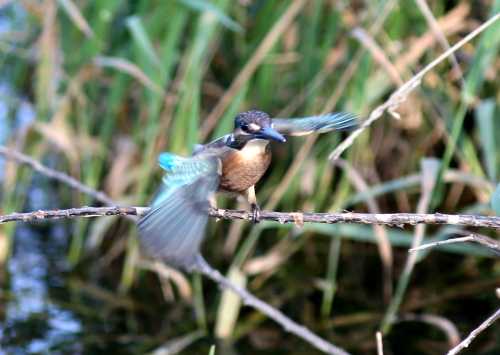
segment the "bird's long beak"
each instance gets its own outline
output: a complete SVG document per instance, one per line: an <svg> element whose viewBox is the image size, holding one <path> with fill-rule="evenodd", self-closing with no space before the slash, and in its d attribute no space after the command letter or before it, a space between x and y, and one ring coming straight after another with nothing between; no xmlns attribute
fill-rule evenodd
<svg viewBox="0 0 500 355"><path fill-rule="evenodd" d="M254 137L261 139L274 140L280 142L285 142L286 140L284 137L268 125L267 125L262 129L264 130L257 131L253 133Z"/></svg>

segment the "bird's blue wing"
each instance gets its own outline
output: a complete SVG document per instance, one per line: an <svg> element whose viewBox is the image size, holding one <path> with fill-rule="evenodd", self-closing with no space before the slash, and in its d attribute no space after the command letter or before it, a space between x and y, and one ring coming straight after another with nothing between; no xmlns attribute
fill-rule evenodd
<svg viewBox="0 0 500 355"><path fill-rule="evenodd" d="M170 172L165 175L148 214L140 220L137 229L143 245L149 253L162 258L170 264L178 267L188 265L199 250L204 235L208 217L209 196L216 190L220 179L221 165L220 159L213 155L202 155L189 158L181 158L183 161L176 165L172 166Z"/></svg>
<svg viewBox="0 0 500 355"><path fill-rule="evenodd" d="M279 133L283 135L300 136L310 134L315 132L319 133L323 133L331 131L350 131L358 129L361 122L355 115L349 113L337 112L315 116L304 118L297 118L285 119L273 118L272 120L274 129Z"/></svg>
<svg viewBox="0 0 500 355"><path fill-rule="evenodd" d="M217 149L226 147L226 143L230 135L231 134L228 134L213 141L209 143L203 145L199 144L196 144L194 148L193 155L197 155L208 149L215 148Z"/></svg>
<svg viewBox="0 0 500 355"><path fill-rule="evenodd" d="M170 171L177 166L184 162L190 158L185 158L175 155L171 153L162 153L158 155L158 162L161 168L167 171Z"/></svg>

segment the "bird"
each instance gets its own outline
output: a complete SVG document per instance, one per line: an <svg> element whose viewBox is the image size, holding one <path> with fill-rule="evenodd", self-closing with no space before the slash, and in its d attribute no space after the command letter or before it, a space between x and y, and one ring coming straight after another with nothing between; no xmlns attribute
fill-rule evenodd
<svg viewBox="0 0 500 355"><path fill-rule="evenodd" d="M141 243L151 255L163 258L166 263L176 267L188 267L193 263L202 243L208 218L208 209L211 204L214 208L215 192L237 197L242 196L246 198L252 207L252 218L255 223L260 222L260 208L256 200L255 185L265 173L271 162L270 142L274 141L282 143L286 141L285 136L299 136L316 133L349 131L359 129L361 121L354 114L337 112L304 118L271 118L267 113L256 110L239 113L235 119L233 132L204 145L196 145L192 156L187 158L168 153L159 153L158 160L159 166L167 172L164 176L148 212L139 222L137 228Z"/></svg>

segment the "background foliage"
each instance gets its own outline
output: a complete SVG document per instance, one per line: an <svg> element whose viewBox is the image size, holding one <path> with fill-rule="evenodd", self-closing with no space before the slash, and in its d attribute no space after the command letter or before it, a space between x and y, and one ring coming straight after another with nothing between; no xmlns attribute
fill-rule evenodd
<svg viewBox="0 0 500 355"><path fill-rule="evenodd" d="M230 132L237 112L259 108L274 117L302 117L335 110L351 111L365 116L408 79L445 50L437 27L452 45L500 10L499 0L453 1L416 1L238 0L105 0L0 0L0 143L16 149L107 193L121 205L147 205L162 175L155 159L162 150L188 156L194 145ZM408 265L407 249L416 235L441 240L465 231L436 226L421 230L345 225L310 225L300 229L265 222L255 226L240 221L211 223L203 251L208 261L238 283L327 339L355 354L375 353L374 331L384 329L387 354L441 354L451 347L454 334L447 325L466 335L499 306L493 292L500 271L495 260L478 248L452 246L419 255L419 264ZM360 212L425 212L491 214L489 201L499 176L499 61L500 27L496 24L456 53L457 69L446 61L424 77L422 84L398 110L402 118L382 117L361 135L340 161L332 162L327 157L343 138L339 135L300 137L273 146L274 163L256 188L261 208L284 211L335 212L345 209ZM15 295L15 264L21 260L21 240L31 246L41 244L37 251L52 260L43 279L50 301L79 321L80 329L54 338L47 324L59 315L52 314L38 319L18 301L11 299L34 325L14 316L7 306L3 313L3 345L9 350L38 353L23 345L43 338L57 353L140 353L158 347L168 339L174 351L205 353L215 337L223 339L218 346L219 353L315 353L314 349L265 318L196 275L184 275L170 270L170 280L151 271L151 264L140 258L134 225L119 218L82 219L17 227L13 224L0 226L4 294ZM96 204L91 198L2 159L0 214ZM471 345L471 354L492 354L500 349L495 336L500 325L494 325ZM220 198L220 207L247 209L247 205ZM473 230L495 238L497 231ZM427 203L420 197L431 194Z"/></svg>

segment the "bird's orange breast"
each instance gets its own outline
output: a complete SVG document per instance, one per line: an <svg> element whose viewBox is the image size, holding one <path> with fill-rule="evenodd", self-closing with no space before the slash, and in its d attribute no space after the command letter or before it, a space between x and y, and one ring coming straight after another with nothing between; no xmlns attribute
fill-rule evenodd
<svg viewBox="0 0 500 355"><path fill-rule="evenodd" d="M247 190L258 182L267 170L271 160L271 152L269 146L269 142L265 140L259 140L255 139L248 142L245 147L240 150L233 150L221 159L222 163L222 175L219 184L218 191L240 194L246 194Z"/></svg>

